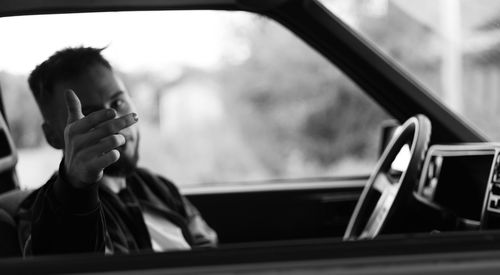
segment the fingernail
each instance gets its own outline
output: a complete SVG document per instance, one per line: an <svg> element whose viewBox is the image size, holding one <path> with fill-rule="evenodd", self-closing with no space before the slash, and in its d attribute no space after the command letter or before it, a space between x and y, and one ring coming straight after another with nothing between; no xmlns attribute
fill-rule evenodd
<svg viewBox="0 0 500 275"><path fill-rule="evenodd" d="M133 115L133 119L137 122L138 120L138 115L135 113L131 114Z"/></svg>
<svg viewBox="0 0 500 275"><path fill-rule="evenodd" d="M126 143L126 139L125 136L120 134L120 135L122 138L122 144L125 144Z"/></svg>
<svg viewBox="0 0 500 275"><path fill-rule="evenodd" d="M111 118L115 117L116 114L114 110L111 109L106 111L106 116Z"/></svg>

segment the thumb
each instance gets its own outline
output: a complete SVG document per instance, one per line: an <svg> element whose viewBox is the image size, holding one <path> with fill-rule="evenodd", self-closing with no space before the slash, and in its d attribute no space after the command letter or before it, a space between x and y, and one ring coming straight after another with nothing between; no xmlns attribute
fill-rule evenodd
<svg viewBox="0 0 500 275"><path fill-rule="evenodd" d="M81 103L78 97L73 90L70 89L65 92L65 98L67 110L67 124L73 123L74 122L84 117L82 113L81 107Z"/></svg>

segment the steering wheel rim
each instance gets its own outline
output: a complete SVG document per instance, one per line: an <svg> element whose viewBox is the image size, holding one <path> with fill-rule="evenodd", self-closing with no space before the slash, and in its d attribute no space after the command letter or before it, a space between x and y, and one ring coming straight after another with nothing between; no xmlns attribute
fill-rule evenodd
<svg viewBox="0 0 500 275"><path fill-rule="evenodd" d="M391 140L377 163L376 167L366 184L357 203L344 235L344 240L371 239L375 237L384 229L389 219L399 207L396 207L408 201L417 182L420 172L430 140L431 132L431 124L428 118L423 115L418 115L408 119L398 130ZM391 182L391 178L389 172L392 164L403 147L408 144L410 145L410 158L406 169L402 172L400 177L395 182Z"/></svg>

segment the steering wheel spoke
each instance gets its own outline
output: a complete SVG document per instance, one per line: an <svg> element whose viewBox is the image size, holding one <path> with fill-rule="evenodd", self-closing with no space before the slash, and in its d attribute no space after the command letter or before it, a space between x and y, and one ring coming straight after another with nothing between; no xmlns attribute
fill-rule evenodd
<svg viewBox="0 0 500 275"><path fill-rule="evenodd" d="M387 190L394 189L395 187L395 183L392 183L388 176L384 173L379 173L376 177L372 186L375 190L382 194L386 192Z"/></svg>
<svg viewBox="0 0 500 275"><path fill-rule="evenodd" d="M364 230L363 231L358 239L370 239L377 235L382 227L385 219L390 209L390 208L394 201L396 194L394 186L391 186L383 192L375 207L375 209L368 220Z"/></svg>

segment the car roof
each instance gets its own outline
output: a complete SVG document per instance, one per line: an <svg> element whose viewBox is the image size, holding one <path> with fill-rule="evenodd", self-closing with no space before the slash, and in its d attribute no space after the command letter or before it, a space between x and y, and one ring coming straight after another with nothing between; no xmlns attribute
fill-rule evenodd
<svg viewBox="0 0 500 275"><path fill-rule="evenodd" d="M170 9L189 9L193 8L198 9L202 8L213 9L235 9L247 6L245 2L252 2L261 3L270 2L265 5L258 5L263 8L271 3L280 1L244 1L242 5L233 0L189 0L185 1L179 0L162 1L158 0L106 0L96 1L74 0L69 1L57 0L38 1L36 0L23 0L21 1L1 1L0 10L0 15L4 16L37 14L79 12L106 11L141 10Z"/></svg>

